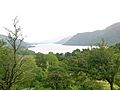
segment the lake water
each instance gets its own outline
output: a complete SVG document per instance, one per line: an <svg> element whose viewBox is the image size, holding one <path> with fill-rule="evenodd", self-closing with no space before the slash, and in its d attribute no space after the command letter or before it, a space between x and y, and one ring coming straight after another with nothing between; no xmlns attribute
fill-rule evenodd
<svg viewBox="0 0 120 90"><path fill-rule="evenodd" d="M28 50L32 50L36 52L37 53L38 52L45 53L43 54L51 52L56 53L60 53L71 52L76 49L80 49L81 50L87 48L89 48L89 46L72 46L57 44L37 44L39 45L35 45L35 47L28 48L30 49Z"/></svg>

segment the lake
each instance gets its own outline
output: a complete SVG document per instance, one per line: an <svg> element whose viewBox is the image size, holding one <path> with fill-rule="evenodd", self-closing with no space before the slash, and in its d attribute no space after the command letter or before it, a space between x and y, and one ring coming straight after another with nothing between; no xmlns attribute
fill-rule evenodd
<svg viewBox="0 0 120 90"><path fill-rule="evenodd" d="M57 44L39 44L37 45L33 45L36 47L30 47L29 50L32 50L36 52L36 53L39 52L40 52L45 54L50 52L57 53L62 53L71 52L76 49L81 49L79 50L85 49L91 47L89 46L72 46Z"/></svg>

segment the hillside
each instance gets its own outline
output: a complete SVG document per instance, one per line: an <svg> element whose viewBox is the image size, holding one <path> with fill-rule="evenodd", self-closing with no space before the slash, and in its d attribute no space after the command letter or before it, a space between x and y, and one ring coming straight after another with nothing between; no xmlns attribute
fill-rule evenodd
<svg viewBox="0 0 120 90"><path fill-rule="evenodd" d="M1 39L6 42L7 42L7 36L0 34L0 39ZM23 46L31 46L33 44L26 42L23 41L21 44ZM21 42L19 41L21 40L17 40L17 43Z"/></svg>
<svg viewBox="0 0 120 90"><path fill-rule="evenodd" d="M69 40L69 39L73 37L71 36L64 38L61 40L55 43L58 44L63 44Z"/></svg>
<svg viewBox="0 0 120 90"><path fill-rule="evenodd" d="M99 42L102 38L108 43L106 44L112 45L116 43L120 42L120 22L113 24L105 29L103 30L97 30L93 32L91 32L79 33L75 35L67 41L63 44L65 45L94 45Z"/></svg>

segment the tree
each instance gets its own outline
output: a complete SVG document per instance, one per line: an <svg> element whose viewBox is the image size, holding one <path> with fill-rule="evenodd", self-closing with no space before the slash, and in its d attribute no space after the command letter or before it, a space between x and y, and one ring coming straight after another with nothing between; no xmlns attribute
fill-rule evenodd
<svg viewBox="0 0 120 90"><path fill-rule="evenodd" d="M20 75L17 80L19 80L19 82L14 84L13 83L12 90L14 90L15 87L15 90L20 88L20 90L25 89L25 88L29 90L31 90L31 88L34 88L35 84L34 86L36 75L37 77L38 72L41 73L41 72L37 66L35 61L34 57L30 56L24 56L23 60L24 62L22 65L21 69L18 69L22 72L24 73Z"/></svg>
<svg viewBox="0 0 120 90"><path fill-rule="evenodd" d="M17 53L19 50L21 46L21 44L24 38L22 36L21 32L21 28L18 24L19 20L18 21L17 16L13 21L13 26L14 30L11 30L7 28L5 28L8 32L8 36L7 40L10 45L10 48L8 48L4 47L0 48L0 63L1 61L0 66L1 70L0 71L1 75L0 73L0 87L4 90L10 90L12 86L18 83L19 83L23 82L24 78L26 81L26 77L24 76L23 76L26 72L27 71L31 70L29 69L23 68L25 63L24 56L25 55L18 55Z"/></svg>
<svg viewBox="0 0 120 90"><path fill-rule="evenodd" d="M37 53L35 59L36 57L36 63L38 66L39 67L40 67L44 70L48 69L50 66L54 65L58 65L59 62L57 56L56 58L56 54L55 56L54 54L50 52L50 53L47 54Z"/></svg>
<svg viewBox="0 0 120 90"><path fill-rule="evenodd" d="M87 62L88 65L86 69L86 72L90 74L89 75L94 79L99 80L106 80L110 85L111 90L113 90L113 86L114 80L119 68L120 64L120 54L118 53L114 53L116 52L112 49L107 47L105 43L104 45L104 42L103 42L99 44L99 48L95 48L91 50L90 50Z"/></svg>
<svg viewBox="0 0 120 90"><path fill-rule="evenodd" d="M45 86L47 87L51 87L52 89L59 90L72 90L70 89L71 83L72 83L70 78L65 68L60 66L51 66L48 71L48 75L45 81Z"/></svg>

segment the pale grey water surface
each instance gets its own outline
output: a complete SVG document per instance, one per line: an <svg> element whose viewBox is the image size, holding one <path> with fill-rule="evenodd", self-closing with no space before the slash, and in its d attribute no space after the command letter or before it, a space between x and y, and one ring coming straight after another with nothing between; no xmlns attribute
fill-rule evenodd
<svg viewBox="0 0 120 90"><path fill-rule="evenodd" d="M36 52L37 53L38 52L45 53L43 54L51 52L56 53L60 53L71 52L76 49L80 49L80 50L88 48L90 48L90 46L72 46L57 44L53 44L49 43L51 44L39 44L34 46L36 47L30 47L29 50L32 50Z"/></svg>

